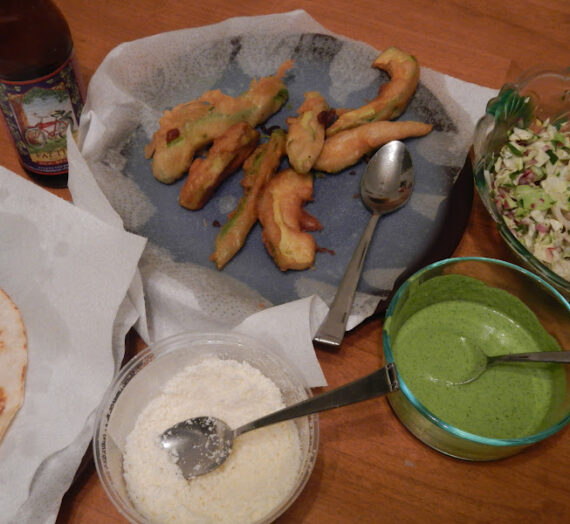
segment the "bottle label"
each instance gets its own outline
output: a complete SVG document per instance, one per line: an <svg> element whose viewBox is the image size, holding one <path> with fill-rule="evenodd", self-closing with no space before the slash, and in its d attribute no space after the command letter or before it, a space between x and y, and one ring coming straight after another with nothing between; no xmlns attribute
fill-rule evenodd
<svg viewBox="0 0 570 524"><path fill-rule="evenodd" d="M68 171L66 139L68 127L75 137L83 104L83 95L79 78L76 72L76 65L72 53L66 62L49 76L23 82L13 82L0 79L0 105L10 132L13 138L24 168L41 175L59 175Z"/></svg>

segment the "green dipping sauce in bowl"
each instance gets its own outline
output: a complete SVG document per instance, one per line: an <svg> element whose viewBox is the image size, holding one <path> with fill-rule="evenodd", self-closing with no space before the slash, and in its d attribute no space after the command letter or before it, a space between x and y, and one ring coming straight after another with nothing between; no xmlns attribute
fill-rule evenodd
<svg viewBox="0 0 570 524"><path fill-rule="evenodd" d="M477 379L467 384L457 384L470 377L477 368L481 350L488 355L560 350L555 340L545 331L536 318L521 301L500 289L492 288L473 278L460 275L447 275L431 279L421 292L431 294L440 286L454 286L461 292L460 299L435 303L417 311L402 326L393 344L393 354L400 375L419 401L436 416L458 428L482 436L498 438L516 438L531 435L540 430L552 404L560 399L565 387L565 375L560 365L544 365L524 363L505 363L492 366ZM477 288L478 300L468 298L474 289Z"/></svg>
<svg viewBox="0 0 570 524"><path fill-rule="evenodd" d="M383 333L386 361L396 363L401 390L388 399L397 415L412 432L430 446L456 457L477 460L486 460L508 455L551 434L562 427L569 420L570 402L568 370L561 364L527 363L498 363L491 366L478 378L472 382L460 384L475 374L485 355L562 350L559 342L543 325L536 315L554 317L557 333L567 331L570 324L570 306L556 291L552 302L548 285L542 293L526 281L536 277L505 262L474 258L470 259L450 259L421 270L405 283L394 298L388 310ZM530 308L527 293L537 300Z"/></svg>

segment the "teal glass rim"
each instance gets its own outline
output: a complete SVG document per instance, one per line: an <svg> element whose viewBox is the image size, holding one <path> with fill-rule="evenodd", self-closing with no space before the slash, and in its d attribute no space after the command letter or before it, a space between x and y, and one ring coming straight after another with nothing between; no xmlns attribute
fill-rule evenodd
<svg viewBox="0 0 570 524"><path fill-rule="evenodd" d="M460 429L445 422L422 405L411 391L395 367L398 375L400 391L419 413L438 427L454 436L483 445L499 447L516 446L526 446L540 441L556 433L570 422L570 412L557 423L538 433L520 438L503 439L480 436ZM438 261L419 270L407 279L399 288L390 302L385 315L385 324L394 313L399 300L408 287L425 272L436 268L459 262L477 262L490 263L509 268L526 276L544 287L556 297L565 308L570 316L570 305L564 296L546 281L530 271L514 264L502 260L483 257L456 257ZM382 334L383 350L387 363L395 363L391 348L390 337L384 328Z"/></svg>

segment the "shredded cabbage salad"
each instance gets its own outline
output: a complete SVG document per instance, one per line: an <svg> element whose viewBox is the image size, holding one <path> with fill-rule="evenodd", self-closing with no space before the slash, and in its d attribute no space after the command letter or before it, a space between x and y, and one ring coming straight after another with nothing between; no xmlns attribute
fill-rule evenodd
<svg viewBox="0 0 570 524"><path fill-rule="evenodd" d="M562 130L553 125L547 120L543 122L537 120L526 129L516 127L511 131L508 142L503 146L493 166L484 173L490 185L493 199L507 226L516 238L541 262L563 278L570 281L570 129Z"/></svg>

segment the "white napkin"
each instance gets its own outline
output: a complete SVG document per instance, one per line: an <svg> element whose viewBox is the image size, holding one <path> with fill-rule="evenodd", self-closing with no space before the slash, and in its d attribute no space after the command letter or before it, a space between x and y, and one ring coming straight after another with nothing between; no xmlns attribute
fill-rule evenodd
<svg viewBox="0 0 570 524"><path fill-rule="evenodd" d="M262 340L272 340L280 349L282 356L296 366L303 375L307 383L321 386L326 385L326 380L319 366L314 365L314 352L308 350L312 345L312 340L325 317L328 309L325 303L317 296L304 299L300 299L289 303L263 310L250 316L233 329L237 331L256 336Z"/></svg>
<svg viewBox="0 0 570 524"><path fill-rule="evenodd" d="M146 240L106 223L0 166L0 284L20 309L26 326L29 351L24 403L0 445L0 522L49 522L55 520L63 494L68 489L91 439L93 428L93 415L123 356L125 334L139 317L127 292L137 272L137 265Z"/></svg>

